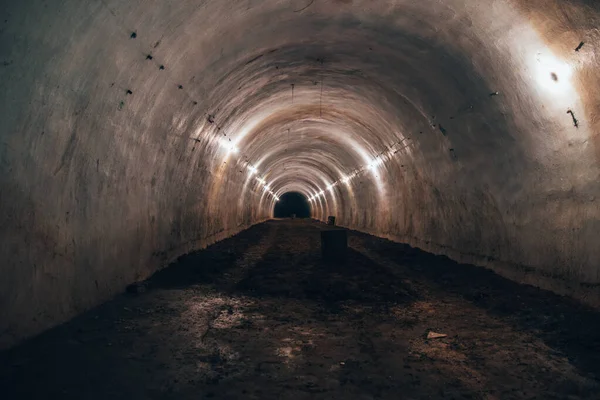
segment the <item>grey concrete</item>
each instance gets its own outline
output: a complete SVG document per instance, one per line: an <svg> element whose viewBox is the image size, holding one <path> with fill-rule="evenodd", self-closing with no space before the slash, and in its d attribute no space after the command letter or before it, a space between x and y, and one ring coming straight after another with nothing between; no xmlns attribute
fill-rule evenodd
<svg viewBox="0 0 600 400"><path fill-rule="evenodd" d="M206 245L269 217L275 197L293 189L311 196L324 191L312 204L315 219L335 215L339 224L496 269L501 273L598 304L600 252L599 85L597 50L600 9L590 0L359 0L79 1L5 0L0 7L0 345L4 348L108 299L131 282L145 278L179 254ZM384 158L372 171L364 167L385 150ZM239 152L227 154L228 143L234 143Z"/></svg>

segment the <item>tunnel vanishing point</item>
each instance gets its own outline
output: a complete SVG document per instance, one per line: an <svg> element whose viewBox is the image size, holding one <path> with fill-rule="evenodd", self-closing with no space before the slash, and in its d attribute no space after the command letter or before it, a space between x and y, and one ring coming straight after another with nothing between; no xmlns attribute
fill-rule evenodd
<svg viewBox="0 0 600 400"><path fill-rule="evenodd" d="M334 214L339 225L411 245L430 252L491 269L507 277L573 297L593 306L600 306L600 58L600 5L592 0L188 0L173 1L67 0L4 1L0 8L0 347L6 348L62 322L122 292L129 283L145 279L183 253L206 246L272 217L275 202L285 193L300 192L310 201L312 217L322 220Z"/></svg>

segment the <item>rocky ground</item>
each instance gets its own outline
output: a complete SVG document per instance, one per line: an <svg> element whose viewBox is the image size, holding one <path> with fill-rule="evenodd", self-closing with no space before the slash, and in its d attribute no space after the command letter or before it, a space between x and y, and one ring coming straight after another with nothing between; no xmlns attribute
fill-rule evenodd
<svg viewBox="0 0 600 400"><path fill-rule="evenodd" d="M277 220L257 225L239 235L187 256L151 277L142 293L127 293L9 351L0 354L0 399L13 399L345 399L600 399L600 313L570 300L529 286L518 285L482 268L460 264L399 244L349 231L349 254L346 263L323 263L320 258L320 230L327 227L310 220ZM448 336L428 340L430 332Z"/></svg>

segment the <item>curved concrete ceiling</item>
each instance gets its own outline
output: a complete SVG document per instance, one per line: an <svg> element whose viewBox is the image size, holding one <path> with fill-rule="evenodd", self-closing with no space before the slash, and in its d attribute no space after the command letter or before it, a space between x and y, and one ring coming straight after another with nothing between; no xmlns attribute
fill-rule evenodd
<svg viewBox="0 0 600 400"><path fill-rule="evenodd" d="M171 258L210 243L270 217L277 197L294 190L310 198L315 218L335 215L341 225L412 244L463 261L489 266L514 277L562 291L551 277L588 284L599 283L600 248L599 167L600 77L596 55L600 9L593 1L575 0L324 0L122 1L31 0L0 5L0 74L2 194L0 198L4 266L0 285L1 343L12 343L106 299L132 281L145 278Z"/></svg>

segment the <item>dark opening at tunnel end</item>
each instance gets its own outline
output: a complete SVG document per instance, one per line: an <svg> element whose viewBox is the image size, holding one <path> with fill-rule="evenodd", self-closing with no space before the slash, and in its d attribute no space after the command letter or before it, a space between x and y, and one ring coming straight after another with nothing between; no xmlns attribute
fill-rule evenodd
<svg viewBox="0 0 600 400"><path fill-rule="evenodd" d="M294 192L290 192L282 195L279 201L275 204L274 211L274 218L289 218L293 216L300 218L306 218L310 217L310 206L306 197L300 193Z"/></svg>

